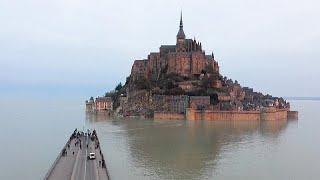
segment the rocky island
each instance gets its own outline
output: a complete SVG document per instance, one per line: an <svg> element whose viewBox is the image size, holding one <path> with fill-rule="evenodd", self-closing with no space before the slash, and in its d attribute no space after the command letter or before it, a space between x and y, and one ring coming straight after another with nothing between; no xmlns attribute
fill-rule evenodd
<svg viewBox="0 0 320 180"><path fill-rule="evenodd" d="M103 97L91 98L86 102L86 111L89 113L106 113L111 116L128 117L139 117L159 119L176 119L199 120L267 120L298 119L298 112L294 111L290 111L290 104L284 99L280 97L275 97L256 92L252 88L246 87L242 87L238 82L221 75L219 65L213 53L207 54L202 48L202 43L194 39L187 39L184 32L183 27L182 15L181 14L179 29L176 38L176 45L161 45L159 52L151 52L146 59L134 61L131 72L124 85L120 84L112 91L106 93Z"/></svg>

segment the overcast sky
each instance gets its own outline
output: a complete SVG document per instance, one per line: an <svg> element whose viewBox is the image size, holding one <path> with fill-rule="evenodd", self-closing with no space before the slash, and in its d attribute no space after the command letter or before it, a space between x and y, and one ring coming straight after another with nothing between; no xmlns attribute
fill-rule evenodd
<svg viewBox="0 0 320 180"><path fill-rule="evenodd" d="M27 94L33 92L41 94L75 94L87 96L91 95L95 96L100 95L113 88L120 81L124 82L125 77L129 75L132 63L136 59L145 59L150 51L157 51L161 44L174 44L178 27L180 11L183 10L184 30L188 38L195 37L202 42L203 49L209 54L213 51L219 63L222 74L237 80L244 86L249 86L259 91L277 96L320 96L320 61L320 2L316 0L197 0L185 1L163 0L159 1L143 0L122 1L115 0L0 0L0 92L7 93Z"/></svg>

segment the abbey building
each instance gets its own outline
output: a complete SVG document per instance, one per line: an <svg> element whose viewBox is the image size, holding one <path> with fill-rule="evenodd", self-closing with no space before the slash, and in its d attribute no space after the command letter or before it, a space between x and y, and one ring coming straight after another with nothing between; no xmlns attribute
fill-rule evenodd
<svg viewBox="0 0 320 180"><path fill-rule="evenodd" d="M159 52L153 52L149 54L147 59L141 60L135 60L132 69L131 74L134 79L144 77L150 77L154 80L158 79L161 72L164 72L168 74L173 73L185 77L196 77L201 75L205 70L209 71L213 71L219 74L219 67L218 63L215 59L213 53L207 56L202 48L202 44L194 39L187 39L184 32L183 25L182 14L180 20L179 30L176 37L176 45L161 45Z"/></svg>

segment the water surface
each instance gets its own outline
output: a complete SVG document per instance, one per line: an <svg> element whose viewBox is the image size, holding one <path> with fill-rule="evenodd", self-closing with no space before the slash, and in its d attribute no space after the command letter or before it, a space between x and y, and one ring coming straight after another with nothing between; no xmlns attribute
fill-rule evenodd
<svg viewBox="0 0 320 180"><path fill-rule="evenodd" d="M112 119L102 116L86 116L82 101L77 99L35 99L31 100L21 99L11 99L0 103L1 126L0 131L0 141L4 148L0 148L0 152L3 158L0 162L0 179L9 179L13 180L24 179L41 179L49 168L74 128L96 128L112 179L131 179L135 180L146 179L277 179L318 179L320 175L320 145L317 141L320 137L319 125L320 113L318 109L320 101L292 101L292 108L300 111L300 121L276 121L270 122L260 121L159 121L136 119L126 120ZM9 152L9 156L3 156Z"/></svg>

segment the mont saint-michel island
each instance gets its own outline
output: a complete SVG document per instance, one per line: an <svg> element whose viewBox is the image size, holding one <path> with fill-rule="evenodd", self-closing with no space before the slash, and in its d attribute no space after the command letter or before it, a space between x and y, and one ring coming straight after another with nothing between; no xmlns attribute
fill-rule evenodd
<svg viewBox="0 0 320 180"><path fill-rule="evenodd" d="M182 15L181 14L178 32L176 36L176 41L175 45L161 45L158 52L151 52L146 59L139 60L135 60L132 66L130 77L128 76L124 85L120 84L112 91L108 92L102 97L91 98L86 101L86 113L104 113L111 116L120 117L138 117L170 120L168 119L181 120L275 120L298 119L298 111L290 111L290 103L281 97L274 97L268 94L266 95L255 91L251 88L241 86L237 80L233 80L221 74L218 60L215 58L214 53L206 53L202 47L202 43L195 39L188 39L184 32Z"/></svg>

